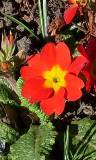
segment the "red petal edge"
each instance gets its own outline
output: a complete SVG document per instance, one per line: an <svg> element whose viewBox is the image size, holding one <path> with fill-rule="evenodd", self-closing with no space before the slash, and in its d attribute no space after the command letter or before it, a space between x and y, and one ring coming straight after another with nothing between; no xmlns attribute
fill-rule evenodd
<svg viewBox="0 0 96 160"><path fill-rule="evenodd" d="M50 115L54 113L57 115L59 115L64 111L65 105L65 98L64 100L65 89L63 88L59 90L58 93L54 94L54 96L45 100L41 101L40 105L42 110L46 115Z"/></svg>

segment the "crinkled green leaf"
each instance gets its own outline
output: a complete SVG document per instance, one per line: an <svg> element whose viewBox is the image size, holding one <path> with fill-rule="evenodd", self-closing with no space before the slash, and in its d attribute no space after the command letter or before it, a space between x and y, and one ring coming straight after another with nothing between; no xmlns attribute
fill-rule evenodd
<svg viewBox="0 0 96 160"><path fill-rule="evenodd" d="M15 144L11 145L10 149L10 153L8 157L8 160L45 160L46 155L47 155L52 148L53 143L54 145L55 140L56 132L55 132L53 127L51 123L50 122L45 125L35 126L36 125L31 126L28 132L20 137Z"/></svg>
<svg viewBox="0 0 96 160"><path fill-rule="evenodd" d="M15 97L12 95L14 95L12 90L9 88L8 87L3 81L4 80L0 79L0 103L6 104L17 105L18 105L15 100Z"/></svg>
<svg viewBox="0 0 96 160"><path fill-rule="evenodd" d="M6 142L4 143L13 143L16 139L18 135L18 133L12 128L8 125L2 122L0 122L0 140L4 141L3 140Z"/></svg>
<svg viewBox="0 0 96 160"><path fill-rule="evenodd" d="M0 160L7 160L7 157L2 155L0 155Z"/></svg>

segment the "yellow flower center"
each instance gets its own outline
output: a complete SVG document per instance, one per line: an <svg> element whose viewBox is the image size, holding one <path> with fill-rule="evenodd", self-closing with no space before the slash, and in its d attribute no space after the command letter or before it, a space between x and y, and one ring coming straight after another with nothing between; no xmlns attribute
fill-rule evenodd
<svg viewBox="0 0 96 160"><path fill-rule="evenodd" d="M62 70L58 65L55 65L55 67L54 65L50 71L48 70L49 71L44 71L43 74L43 78L45 79L44 86L46 88L53 88L56 93L61 87L66 87L67 81L66 83L65 77L67 73L67 71L66 70Z"/></svg>

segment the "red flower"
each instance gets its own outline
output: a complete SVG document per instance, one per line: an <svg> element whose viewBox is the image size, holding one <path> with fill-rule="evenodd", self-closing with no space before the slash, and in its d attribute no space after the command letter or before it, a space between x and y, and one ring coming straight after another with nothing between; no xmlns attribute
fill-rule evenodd
<svg viewBox="0 0 96 160"><path fill-rule="evenodd" d="M87 58L88 62L86 66L84 68L82 72L85 76L86 78L86 83L85 81L86 89L89 93L92 85L93 85L96 93L96 39L94 38L90 38L88 42L88 44L86 48L85 48L81 45L78 46L78 48L79 52Z"/></svg>
<svg viewBox="0 0 96 160"><path fill-rule="evenodd" d="M84 14L83 10L86 5L87 5L87 1L85 0L86 1L78 0L67 0L67 1L70 5L64 12L64 18L65 24L70 24L72 22L76 15L79 10L80 15L83 15Z"/></svg>
<svg viewBox="0 0 96 160"><path fill-rule="evenodd" d="M72 63L69 49L65 43L61 42L56 45L53 43L47 43L43 48L40 53L36 54L35 56L31 56L31 57L28 61L28 66L25 66L21 68L21 76L24 80L24 84L22 88L22 95L29 100L30 103L34 103L39 102L42 110L48 115L50 115L54 113L58 115L59 115L63 112L66 100L70 101L74 101L80 98L82 94L81 90L84 86L84 84L82 80L77 77L83 66L86 61L86 58L82 55L77 57Z"/></svg>

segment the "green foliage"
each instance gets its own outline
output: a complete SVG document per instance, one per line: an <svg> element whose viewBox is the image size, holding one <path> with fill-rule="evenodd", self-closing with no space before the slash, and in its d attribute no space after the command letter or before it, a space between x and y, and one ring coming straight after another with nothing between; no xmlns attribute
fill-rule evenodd
<svg viewBox="0 0 96 160"><path fill-rule="evenodd" d="M14 105L18 105L16 102L14 97L12 96L14 95L12 90L7 86L9 85L6 85L5 81L2 80L4 79L0 79L0 103Z"/></svg>
<svg viewBox="0 0 96 160"><path fill-rule="evenodd" d="M35 32L31 31L33 30L28 27L26 26L28 25L26 25L14 17L10 15L5 15L4 13L4 17L5 16L12 21L16 23L26 30L32 35L30 36L37 38L35 39L40 39L33 33Z"/></svg>
<svg viewBox="0 0 96 160"><path fill-rule="evenodd" d="M18 132L17 132L12 128L8 125L2 122L0 122L0 143L3 142L4 142L4 151L5 149L5 144L7 143L9 145L15 142L17 139L19 135ZM4 155L7 153L4 152L3 154L3 150L1 154L0 152L0 160L7 160L7 155Z"/></svg>
<svg viewBox="0 0 96 160"><path fill-rule="evenodd" d="M80 119L82 120L72 122L71 128L70 131L70 135L72 140L71 155L71 159L74 160L96 160L96 121L94 120L92 120L88 118L83 118L85 119Z"/></svg>
<svg viewBox="0 0 96 160"><path fill-rule="evenodd" d="M10 90L15 92L16 94L16 81L14 79L15 82L13 84L12 79L12 77L9 78L2 75L0 75L0 82L5 84Z"/></svg>
<svg viewBox="0 0 96 160"><path fill-rule="evenodd" d="M15 45L13 36L10 30L10 34L7 36L5 32L3 33L2 34L1 48L0 53L0 61L3 62L9 61L12 60L13 54L15 50Z"/></svg>
<svg viewBox="0 0 96 160"><path fill-rule="evenodd" d="M2 155L0 155L0 160L7 160L7 157Z"/></svg>
<svg viewBox="0 0 96 160"><path fill-rule="evenodd" d="M48 36L47 31L47 1L45 0L43 0L43 2L40 0L38 0L39 16L40 18L40 27L43 38ZM43 4L42 5L42 3L43 3Z"/></svg>
<svg viewBox="0 0 96 160"><path fill-rule="evenodd" d="M45 160L46 155L48 154L51 149L53 144L54 144L55 140L56 132L55 132L53 127L51 123L50 122L45 125L35 126L36 125L31 126L27 133L20 137L15 144L11 145L10 149L10 153L8 157L8 160Z"/></svg>
<svg viewBox="0 0 96 160"><path fill-rule="evenodd" d="M17 139L18 135L18 133L12 128L8 125L2 122L0 122L0 140L4 140L6 143L10 143L11 144Z"/></svg>
<svg viewBox="0 0 96 160"><path fill-rule="evenodd" d="M64 133L64 160L69 160L69 153L68 155L69 149L69 125L67 125L67 127Z"/></svg>

